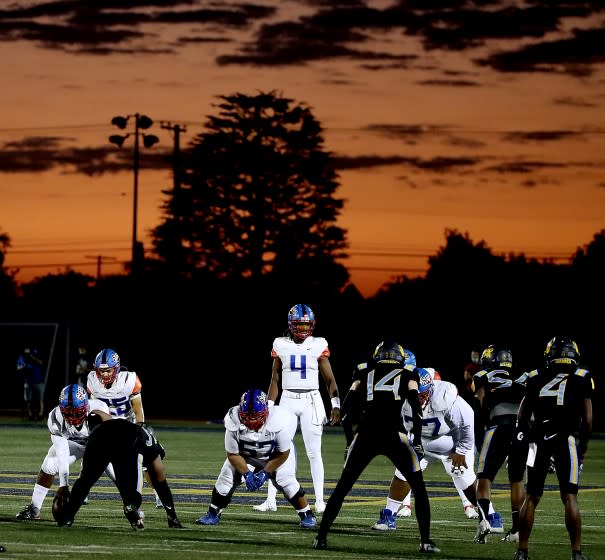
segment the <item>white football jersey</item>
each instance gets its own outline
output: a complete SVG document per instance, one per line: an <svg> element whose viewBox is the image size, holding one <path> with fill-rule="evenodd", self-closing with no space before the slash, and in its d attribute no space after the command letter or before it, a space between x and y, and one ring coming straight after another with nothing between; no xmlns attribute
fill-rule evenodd
<svg viewBox="0 0 605 560"><path fill-rule="evenodd" d="M100 400L107 404L109 408L109 412L113 417L126 419L132 422L136 422L135 414L132 407L131 398L140 394L142 385L138 376L135 372L125 370L121 370L118 374L111 387L107 388L101 382L98 378L94 370L88 374L87 383L87 390L91 398Z"/></svg>
<svg viewBox="0 0 605 560"><path fill-rule="evenodd" d="M84 443L86 442L90 433L87 420L78 428L66 422L58 405L49 412L47 424L51 435L62 437L69 440ZM109 415L109 407L103 402L96 399L89 399L89 410L101 410Z"/></svg>
<svg viewBox="0 0 605 560"><path fill-rule="evenodd" d="M330 353L326 338L310 336L300 343L296 343L290 337L279 337L274 340L271 354L273 358L279 357L282 363L282 371L281 382L283 390L319 390L319 370L318 361L320 357L329 357Z"/></svg>
<svg viewBox="0 0 605 560"><path fill-rule="evenodd" d="M242 455L249 464L261 467L265 465L274 451L281 452L290 449L297 427L297 419L295 415L276 405L270 407L267 420L261 429L257 431L250 430L239 420L239 406L235 406L230 409L224 418L225 430L225 452Z"/></svg>
<svg viewBox="0 0 605 560"><path fill-rule="evenodd" d="M446 436L450 436L458 453L465 454L474 448L474 414L472 409L465 400L459 397L456 386L450 382L435 380L433 394L431 399L423 410L423 420L422 435L423 445L427 442ZM406 400L402 408L405 428L410 432L413 427L411 406Z"/></svg>

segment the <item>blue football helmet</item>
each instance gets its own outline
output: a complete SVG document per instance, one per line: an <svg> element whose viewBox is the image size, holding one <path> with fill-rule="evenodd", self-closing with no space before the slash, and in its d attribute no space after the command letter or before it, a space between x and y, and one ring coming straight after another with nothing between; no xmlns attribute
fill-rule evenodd
<svg viewBox="0 0 605 560"><path fill-rule="evenodd" d="M415 355L409 350L408 349L404 349L404 366L411 366L416 367L417 364Z"/></svg>
<svg viewBox="0 0 605 560"><path fill-rule="evenodd" d="M59 401L59 408L62 415L67 423L76 427L80 427L87 417L89 410L88 396L85 388L74 383L63 388L60 394Z"/></svg>
<svg viewBox="0 0 605 560"><path fill-rule="evenodd" d="M406 358L406 350L401 345L394 341L388 340L379 343L375 349L373 355L373 359L380 362L405 364Z"/></svg>
<svg viewBox="0 0 605 560"><path fill-rule="evenodd" d="M429 368L418 368L420 376L420 382L418 392L418 397L421 407L424 409L430 401L432 397L434 389L434 378L433 374Z"/></svg>
<svg viewBox="0 0 605 560"><path fill-rule="evenodd" d="M94 361L94 369L99 380L105 387L109 388L113 383L117 377L117 375L120 370L120 357L113 349L102 349L97 355Z"/></svg>
<svg viewBox="0 0 605 560"><path fill-rule="evenodd" d="M313 312L309 306L305 304L296 304L289 310L288 317L288 326L289 330L294 337L299 340L303 340L312 335L315 325L315 317Z"/></svg>
<svg viewBox="0 0 605 560"><path fill-rule="evenodd" d="M257 431L262 428L268 416L268 407L267 396L261 389L249 389L242 395L239 407L239 416L241 423L245 425L249 430Z"/></svg>

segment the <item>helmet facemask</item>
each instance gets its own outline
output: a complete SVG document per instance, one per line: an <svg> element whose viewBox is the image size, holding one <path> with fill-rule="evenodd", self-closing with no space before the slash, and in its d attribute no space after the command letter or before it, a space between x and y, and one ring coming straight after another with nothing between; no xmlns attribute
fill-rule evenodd
<svg viewBox="0 0 605 560"><path fill-rule="evenodd" d="M82 426L89 412L89 407L88 396L85 389L75 384L65 387L61 392L59 402L59 408L62 415L67 423L77 428Z"/></svg>
<svg viewBox="0 0 605 560"><path fill-rule="evenodd" d="M301 341L312 335L315 325L315 320L314 313L308 305L304 304L297 304L290 309L288 316L288 327L290 332L295 339Z"/></svg>
<svg viewBox="0 0 605 560"><path fill-rule="evenodd" d="M245 392L242 396L239 407L239 414L240 422L250 430L257 431L263 427L268 417L268 410L267 397L265 393L258 389L253 389Z"/></svg>
<svg viewBox="0 0 605 560"><path fill-rule="evenodd" d="M120 359L118 354L114 351L110 349L105 349L100 352L97 355L94 362L94 366L97 377L102 384L107 388L111 387L111 386L116 379L120 369Z"/></svg>

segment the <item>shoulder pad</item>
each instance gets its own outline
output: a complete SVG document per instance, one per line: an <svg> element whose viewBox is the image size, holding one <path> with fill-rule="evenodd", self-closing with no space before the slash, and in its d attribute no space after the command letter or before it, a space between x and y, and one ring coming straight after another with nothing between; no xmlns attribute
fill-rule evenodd
<svg viewBox="0 0 605 560"><path fill-rule="evenodd" d="M231 408L230 408L226 415L225 414L224 421L225 429L229 431L238 431L241 424L239 418L239 406L237 405Z"/></svg>
<svg viewBox="0 0 605 560"><path fill-rule="evenodd" d="M458 395L458 392L456 386L450 382L436 380L434 383L434 390L431 402L432 408L436 411L445 411L450 409L454 403Z"/></svg>

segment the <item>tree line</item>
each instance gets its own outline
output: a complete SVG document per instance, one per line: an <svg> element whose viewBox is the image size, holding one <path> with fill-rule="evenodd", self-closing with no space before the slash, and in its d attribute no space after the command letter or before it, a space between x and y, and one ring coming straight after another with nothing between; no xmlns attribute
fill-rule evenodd
<svg viewBox="0 0 605 560"><path fill-rule="evenodd" d="M0 321L61 321L71 324L74 348L83 340L89 348L113 347L121 353L124 362L140 372L145 386L145 402L156 414L219 418L250 384L267 388L270 377L272 339L284 332L288 308L295 303L308 303L318 315L317 334L328 338L338 384L345 393L354 364L367 357L382 337L393 336L415 353L421 366L438 368L444 378L458 382L471 350L495 343L510 345L519 371L540 366L546 342L555 335L566 334L576 339L589 370L598 368L602 318L605 314L605 229L598 232L564 264L527 258L524 254L496 255L484 241L474 242L467 233L446 229L444 244L428 261L428 273L418 279L401 276L385 284L374 297L364 298L351 282L346 266L347 232L335 224L345 204L337 195L339 181L331 154L324 149L321 126L308 107L275 93L261 93L255 96L237 94L221 97L217 114L209 116L204 130L179 157L180 165L172 188L164 192L161 221L152 233L152 249L147 256L140 250L125 273L97 279L71 271L41 277L20 286L2 261L10 246L10 232L0 232Z"/></svg>

